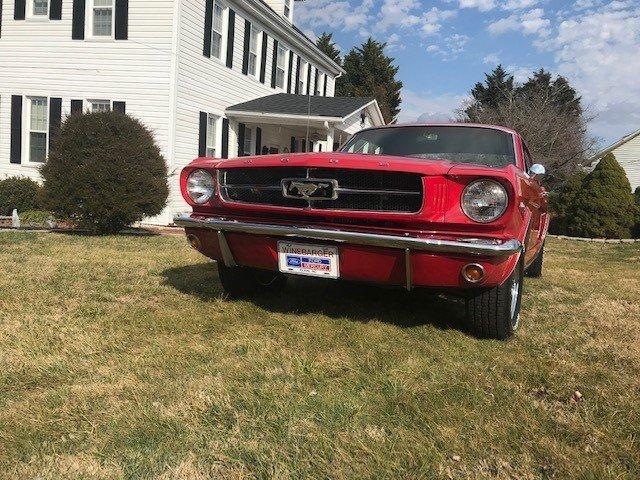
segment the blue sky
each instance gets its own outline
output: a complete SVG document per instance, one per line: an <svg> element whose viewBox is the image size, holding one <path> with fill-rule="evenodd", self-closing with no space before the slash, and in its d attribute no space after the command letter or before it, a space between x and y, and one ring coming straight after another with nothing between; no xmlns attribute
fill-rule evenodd
<svg viewBox="0 0 640 480"><path fill-rule="evenodd" d="M295 23L309 35L317 35L324 31L331 32L343 53L370 36L388 44L387 53L396 58L400 78L404 83L401 121L450 119L464 101L474 83L484 78L484 74L500 62L520 82L541 67L565 76L583 97L583 102L591 116L590 131L604 145L640 127L640 0L306 0L295 4Z"/></svg>

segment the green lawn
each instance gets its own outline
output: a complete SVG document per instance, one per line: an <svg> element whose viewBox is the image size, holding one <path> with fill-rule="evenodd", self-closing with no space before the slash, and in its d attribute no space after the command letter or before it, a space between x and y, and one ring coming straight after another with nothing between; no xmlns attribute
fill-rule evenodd
<svg viewBox="0 0 640 480"><path fill-rule="evenodd" d="M478 340L461 331L460 304L418 292L308 281L294 281L283 296L235 302L222 297L214 265L189 249L182 238L116 236L100 238L51 234L0 234L0 478L292 478L557 478L640 478L640 245L605 245L549 240L544 278L525 282L521 332L510 342ZM584 396L580 402L570 400L576 389Z"/></svg>

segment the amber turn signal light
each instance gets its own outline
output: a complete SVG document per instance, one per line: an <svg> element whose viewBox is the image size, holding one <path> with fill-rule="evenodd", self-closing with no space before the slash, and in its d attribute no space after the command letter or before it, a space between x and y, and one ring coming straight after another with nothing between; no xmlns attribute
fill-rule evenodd
<svg viewBox="0 0 640 480"><path fill-rule="evenodd" d="M470 283L479 283L484 279L485 275L484 269L481 265L477 264L468 264L462 268L462 275L465 280Z"/></svg>
<svg viewBox="0 0 640 480"><path fill-rule="evenodd" d="M190 234L186 237L189 243L192 248L198 251L201 251L202 247L201 241L200 240L196 235Z"/></svg>

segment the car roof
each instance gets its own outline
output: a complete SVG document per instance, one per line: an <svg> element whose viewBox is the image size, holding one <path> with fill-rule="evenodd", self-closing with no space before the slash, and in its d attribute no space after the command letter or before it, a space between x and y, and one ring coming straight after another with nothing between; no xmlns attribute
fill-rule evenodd
<svg viewBox="0 0 640 480"><path fill-rule="evenodd" d="M391 124L382 126L372 127L361 130L362 131L382 129L404 127L466 127L481 128L497 130L517 136L519 134L514 130L503 126L484 124L457 122L437 122L433 123L407 123Z"/></svg>

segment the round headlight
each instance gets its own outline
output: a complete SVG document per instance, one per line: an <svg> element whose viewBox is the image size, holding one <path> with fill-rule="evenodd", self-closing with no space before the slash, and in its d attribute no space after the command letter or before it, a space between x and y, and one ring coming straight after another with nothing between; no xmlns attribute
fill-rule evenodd
<svg viewBox="0 0 640 480"><path fill-rule="evenodd" d="M187 185L186 183L187 192L192 201L198 204L204 204L215 194L215 184L213 176L209 172L199 169L190 173L187 179Z"/></svg>
<svg viewBox="0 0 640 480"><path fill-rule="evenodd" d="M504 187L498 182L491 180L484 179L472 182L466 187L462 195L462 209L469 218L477 222L484 223L488 223L494 221L504 214L508 205L508 194Z"/></svg>

